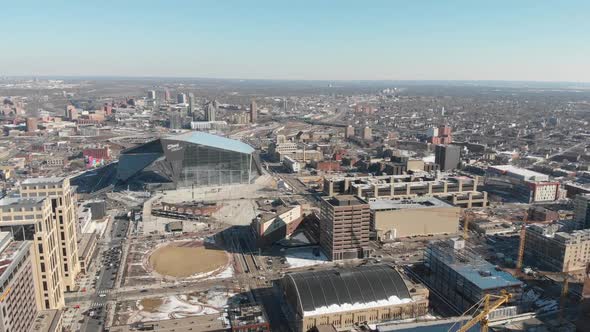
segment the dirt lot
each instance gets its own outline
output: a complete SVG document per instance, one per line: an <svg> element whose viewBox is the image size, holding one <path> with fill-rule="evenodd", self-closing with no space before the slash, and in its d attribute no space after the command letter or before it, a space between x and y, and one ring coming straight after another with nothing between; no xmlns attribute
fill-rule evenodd
<svg viewBox="0 0 590 332"><path fill-rule="evenodd" d="M144 308L142 309L148 312L156 312L159 307L163 304L163 300L160 298L148 298L140 300L140 305Z"/></svg>
<svg viewBox="0 0 590 332"><path fill-rule="evenodd" d="M178 243L173 243L160 248L153 252L148 261L157 274L180 278L188 277L196 274L203 273L215 270L227 264L228 258L225 251L214 249L208 249L200 245L196 245L190 242L182 242Z"/></svg>

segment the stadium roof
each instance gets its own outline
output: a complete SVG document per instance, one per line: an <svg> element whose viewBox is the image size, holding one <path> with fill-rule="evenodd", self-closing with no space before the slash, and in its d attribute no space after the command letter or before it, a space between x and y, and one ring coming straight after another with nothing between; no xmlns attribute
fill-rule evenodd
<svg viewBox="0 0 590 332"><path fill-rule="evenodd" d="M408 289L400 274L393 267L386 265L373 265L350 268L294 273L286 275L284 282L292 284L298 295L298 301L306 315L336 311L343 311L339 309L354 309L361 306L373 306L404 303L412 300Z"/></svg>
<svg viewBox="0 0 590 332"><path fill-rule="evenodd" d="M246 154L250 154L254 152L254 149L249 145L240 141L206 133L197 131L192 131L183 134L165 137L165 139L189 142L190 143L208 146L215 148L237 152Z"/></svg>

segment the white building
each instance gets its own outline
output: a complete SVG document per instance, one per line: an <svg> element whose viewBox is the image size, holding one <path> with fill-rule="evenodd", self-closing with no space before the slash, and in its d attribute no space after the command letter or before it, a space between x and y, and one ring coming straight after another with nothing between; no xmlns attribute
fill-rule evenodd
<svg viewBox="0 0 590 332"><path fill-rule="evenodd" d="M548 175L510 165L489 166L486 171L485 184L490 190L514 196L528 203L555 201L560 197L559 187L559 183L550 180Z"/></svg>
<svg viewBox="0 0 590 332"><path fill-rule="evenodd" d="M284 164L286 168L288 168L290 172L295 173L299 173L301 169L300 163L292 158L288 156L284 156L286 157L283 157L283 164Z"/></svg>

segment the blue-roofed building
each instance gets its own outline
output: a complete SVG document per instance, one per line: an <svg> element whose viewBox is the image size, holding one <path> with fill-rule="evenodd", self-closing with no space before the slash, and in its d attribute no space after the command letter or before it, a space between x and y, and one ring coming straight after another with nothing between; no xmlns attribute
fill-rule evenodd
<svg viewBox="0 0 590 332"><path fill-rule="evenodd" d="M521 299L523 283L508 273L503 271L485 260L462 244L457 245L456 240L434 242L429 244L424 254L424 263L428 272L426 278L428 286L442 294L448 302L454 305L461 313L483 298L487 294L500 295L503 290L512 294L511 305L515 304Z"/></svg>
<svg viewBox="0 0 590 332"><path fill-rule="evenodd" d="M169 187L185 187L220 186L230 184L240 184L251 183L257 174L253 156L254 150L251 146L239 141L202 132L188 132L183 134L164 137L129 149L122 152L118 162L117 177L118 184L150 185L157 184Z"/></svg>

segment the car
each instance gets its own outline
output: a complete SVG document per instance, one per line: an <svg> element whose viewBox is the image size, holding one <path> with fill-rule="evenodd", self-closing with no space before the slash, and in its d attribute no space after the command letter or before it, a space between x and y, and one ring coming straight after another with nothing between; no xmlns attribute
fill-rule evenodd
<svg viewBox="0 0 590 332"><path fill-rule="evenodd" d="M106 294L102 293L104 294L99 294L99 298L100 296L101 298L106 296Z"/></svg>

